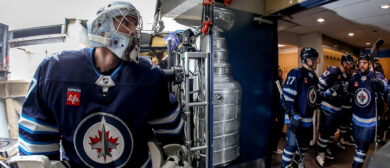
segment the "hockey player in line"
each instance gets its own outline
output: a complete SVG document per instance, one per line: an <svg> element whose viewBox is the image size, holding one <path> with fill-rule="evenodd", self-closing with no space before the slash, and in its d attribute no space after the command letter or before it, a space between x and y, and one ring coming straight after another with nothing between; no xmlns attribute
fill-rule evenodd
<svg viewBox="0 0 390 168"><path fill-rule="evenodd" d="M374 76L374 71L370 70L369 55L363 55L358 58L359 66L359 70L355 71L349 82L349 90L354 93L353 114L352 120L353 122L353 133L356 143L356 153L354 157L353 168L360 168L363 164L370 144L374 138L375 134L376 120L375 100L376 92L383 93L388 89L386 80L381 72L376 72Z"/></svg>
<svg viewBox="0 0 390 168"><path fill-rule="evenodd" d="M321 108L321 113L320 136L317 145L317 151L316 161L321 167L325 165L325 160L327 159L331 160L334 159L328 146L329 142L332 142L331 136L335 133L339 123L341 115L342 108L351 107L349 101L347 92L348 82L349 78L351 77L354 70L354 58L350 55L344 54L341 58L341 66L329 66L319 79L319 84L320 96L322 97Z"/></svg>
<svg viewBox="0 0 390 168"><path fill-rule="evenodd" d="M319 61L319 56L317 51L312 48L303 48L300 53L301 62L304 63L302 67L291 70L288 74L284 85L283 94L287 104L288 112L285 117L285 123L287 124L286 145L283 152L282 159L282 167L291 167L295 164L303 164L303 160L300 159L300 154L304 155L308 148L312 135L312 129L313 125L312 121L313 114L316 107L318 95L318 78L314 70L316 69ZM297 155L293 158L294 153ZM301 147L297 150L297 146ZM298 145L295 143L298 142Z"/></svg>
<svg viewBox="0 0 390 168"><path fill-rule="evenodd" d="M72 167L151 167L151 161L147 143L148 139L156 135L162 144L175 143L183 143L183 122L177 101L168 91L166 77L159 68L155 68L148 62L138 56L140 48L139 42L142 28L142 19L136 8L128 2L120 2L116 1L109 4L98 11L96 17L88 21L88 34L93 48L87 48L79 50L65 51L44 60L37 69L25 100L19 124L19 149L21 155L46 155L52 160L62 159ZM62 156L60 159L60 140L63 147Z"/></svg>

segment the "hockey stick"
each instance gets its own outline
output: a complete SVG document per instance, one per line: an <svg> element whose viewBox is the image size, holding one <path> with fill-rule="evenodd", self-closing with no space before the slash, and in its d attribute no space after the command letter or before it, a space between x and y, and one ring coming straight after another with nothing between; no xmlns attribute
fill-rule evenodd
<svg viewBox="0 0 390 168"><path fill-rule="evenodd" d="M282 88L279 80L276 80L275 82L277 86L278 90L282 100L282 102L287 111L287 114L289 114L289 112L287 104L285 99L283 95ZM297 140L295 132L294 131L293 135L297 145L297 149L299 154L300 159L299 160L300 164L299 162L299 168L303 168L305 167L304 164L303 157L301 152L300 147L298 143L298 140ZM290 120L291 122L291 116L289 116Z"/></svg>
<svg viewBox="0 0 390 168"><path fill-rule="evenodd" d="M383 39L378 39L375 43L371 49L370 54L370 61L372 65L373 69L374 79L376 79L375 67L374 60L374 56L378 48L384 43ZM375 143L375 147L374 150L376 153L378 146L378 142L377 138L378 130L378 110L377 106L378 96L379 95L376 91L375 93L375 114L376 118L375 135L374 139Z"/></svg>

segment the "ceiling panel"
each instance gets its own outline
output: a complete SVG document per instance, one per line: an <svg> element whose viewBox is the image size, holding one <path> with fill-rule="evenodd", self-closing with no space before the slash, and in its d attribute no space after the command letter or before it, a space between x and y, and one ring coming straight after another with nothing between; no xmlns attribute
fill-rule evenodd
<svg viewBox="0 0 390 168"><path fill-rule="evenodd" d="M385 10L380 8L380 0L340 0L320 7L309 9L292 15L292 19L288 17L283 18L291 23L289 24L294 26L287 27L285 24L283 30L298 34L303 34L315 32L319 32L336 39L349 44L353 46L362 48L367 47L366 42L374 43L379 38L383 38L385 42L382 48L390 48L390 9ZM316 20L319 18L324 18L325 22L319 24ZM356 35L354 37L350 37L346 34L352 32Z"/></svg>

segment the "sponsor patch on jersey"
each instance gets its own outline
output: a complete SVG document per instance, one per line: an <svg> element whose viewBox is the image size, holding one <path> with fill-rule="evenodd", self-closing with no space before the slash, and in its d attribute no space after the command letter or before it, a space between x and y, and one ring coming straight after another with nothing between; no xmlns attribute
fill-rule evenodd
<svg viewBox="0 0 390 168"><path fill-rule="evenodd" d="M309 89L307 97L309 106L314 107L316 104L317 94L316 90L314 86L311 86Z"/></svg>
<svg viewBox="0 0 390 168"><path fill-rule="evenodd" d="M132 154L133 148L133 139L132 134L130 130L124 122L119 118L111 114L103 112L98 112L90 115L83 119L78 125L74 134L74 148L76 152L79 157L84 163L90 167L122 167L126 165L130 158Z"/></svg>
<svg viewBox="0 0 390 168"><path fill-rule="evenodd" d="M371 100L371 96L369 91L365 88L359 88L355 93L355 104L360 107L363 108L368 106Z"/></svg>
<svg viewBox="0 0 390 168"><path fill-rule="evenodd" d="M340 80L341 79L341 75L338 75L338 79Z"/></svg>
<svg viewBox="0 0 390 168"><path fill-rule="evenodd" d="M308 79L306 78L304 78L304 83L307 84L308 83Z"/></svg>
<svg viewBox="0 0 390 168"><path fill-rule="evenodd" d="M358 82L354 82L354 87L358 87Z"/></svg>
<svg viewBox="0 0 390 168"><path fill-rule="evenodd" d="M79 106L80 104L80 96L81 90L79 89L72 88L68 88L67 93L67 102L66 104L70 106Z"/></svg>

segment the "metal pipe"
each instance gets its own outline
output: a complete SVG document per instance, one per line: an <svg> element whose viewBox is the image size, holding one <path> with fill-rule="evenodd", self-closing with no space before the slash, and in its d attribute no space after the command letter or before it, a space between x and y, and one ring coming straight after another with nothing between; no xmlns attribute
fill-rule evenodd
<svg viewBox="0 0 390 168"><path fill-rule="evenodd" d="M195 151L202 150L207 148L207 145L203 146L195 147L191 148L191 151Z"/></svg>
<svg viewBox="0 0 390 168"><path fill-rule="evenodd" d="M205 81L204 79L205 87L205 100L206 104L205 111L205 119L206 131L209 131L209 111L209 91L209 86L210 88L209 81L209 64L210 54L207 54L206 58L205 59L205 66L204 64L205 70ZM210 159L208 154L210 153L210 146L212 145L209 145L209 137L210 133L208 134L206 134L206 147L207 145L206 152L206 165L205 163L206 168L210 167L209 166L209 159Z"/></svg>
<svg viewBox="0 0 390 168"><path fill-rule="evenodd" d="M208 54L209 53L197 52L185 52L187 53L183 54L191 59L200 58L206 58Z"/></svg>
<svg viewBox="0 0 390 168"><path fill-rule="evenodd" d="M190 92L189 85L189 58L187 53L184 54L185 60L185 99L185 107L186 125L186 133L187 131L186 140L186 146L188 151L190 151L191 147L191 119L189 101L189 90ZM191 154L191 152L189 152L187 156L187 161L189 165L192 165Z"/></svg>
<svg viewBox="0 0 390 168"><path fill-rule="evenodd" d="M194 103L189 103L190 108L191 107L200 106L205 106L209 104L206 102L192 102Z"/></svg>

